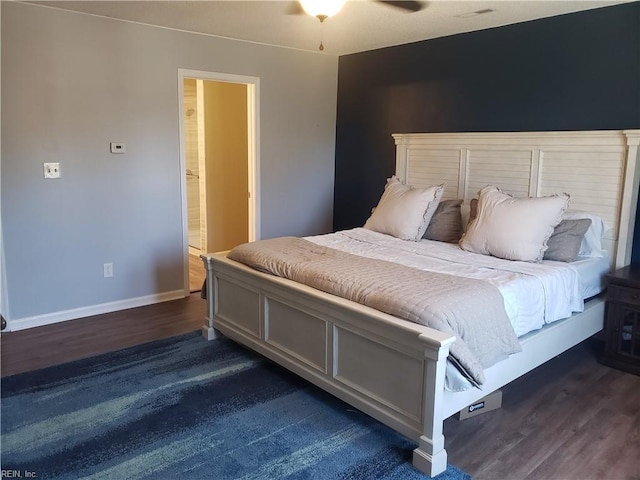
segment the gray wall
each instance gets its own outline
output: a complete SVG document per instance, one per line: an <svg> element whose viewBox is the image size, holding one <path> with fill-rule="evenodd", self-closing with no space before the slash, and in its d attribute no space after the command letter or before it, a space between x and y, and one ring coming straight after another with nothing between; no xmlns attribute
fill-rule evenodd
<svg viewBox="0 0 640 480"><path fill-rule="evenodd" d="M337 58L328 56L180 32L30 5L2 2L2 78L1 199L8 301L3 313L11 322L78 309L78 316L101 304L113 304L183 289L183 259L178 122L178 68L260 77L261 238L322 233L332 229ZM43 162L61 162L61 179L43 180ZM110 141L126 142L127 154L114 156L108 152ZM103 279L104 262L114 262L114 278Z"/></svg>

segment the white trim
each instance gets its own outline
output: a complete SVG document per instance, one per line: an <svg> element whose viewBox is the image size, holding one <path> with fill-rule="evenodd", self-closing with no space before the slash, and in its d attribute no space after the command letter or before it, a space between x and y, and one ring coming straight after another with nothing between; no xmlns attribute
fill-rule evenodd
<svg viewBox="0 0 640 480"><path fill-rule="evenodd" d="M167 292L122 300L83 307L17 319L8 322L7 331L14 331L43 326L55 323L66 321L133 308L184 298L185 296L183 290L176 290Z"/></svg>
<svg viewBox="0 0 640 480"><path fill-rule="evenodd" d="M186 156L184 148L184 78L192 78L203 80L243 84L247 86L248 168L248 188L249 192L248 207L249 220L248 233L248 241L254 241L260 239L260 192L259 188L260 170L260 120L259 108L260 102L260 78L249 76L215 72L193 70L178 68L178 97L180 156L180 181L182 214L184 271L184 289L185 295L189 295L190 290L189 279L189 252L186 177L182 173L186 171Z"/></svg>
<svg viewBox="0 0 640 480"><path fill-rule="evenodd" d="M190 290L189 267L189 240L187 195L186 174L186 155L185 151L184 98L184 78L179 69L178 74L178 106L179 128L179 162L181 209L182 228L183 236L183 284L184 294L187 296Z"/></svg>
<svg viewBox="0 0 640 480"><path fill-rule="evenodd" d="M640 130L626 130L622 132L625 135L627 148L625 171L625 181L621 201L620 224L615 268L620 268L627 265L631 262L637 205L638 199L638 192L640 180L640 169L637 167L640 162L640 152L638 147L640 144Z"/></svg>
<svg viewBox="0 0 640 480"><path fill-rule="evenodd" d="M247 103L248 139L249 143L248 148L248 154L249 168L248 172L249 190L249 218L253 220L249 222L248 241L254 241L261 238L260 229L260 168L259 156L260 134L259 112L260 102L260 89L259 78L253 77L253 83L247 83Z"/></svg>
<svg viewBox="0 0 640 480"><path fill-rule="evenodd" d="M208 201L206 165L206 152L205 141L200 141L206 137L205 116L204 80L199 79L195 81L196 83L196 94L197 126L198 144L197 149L198 175L198 198L199 226L200 250L206 249L209 242L207 208ZM187 217L187 226L190 220ZM193 248L189 246L190 253ZM186 144L186 139L182 144ZM187 190L186 195L190 194Z"/></svg>

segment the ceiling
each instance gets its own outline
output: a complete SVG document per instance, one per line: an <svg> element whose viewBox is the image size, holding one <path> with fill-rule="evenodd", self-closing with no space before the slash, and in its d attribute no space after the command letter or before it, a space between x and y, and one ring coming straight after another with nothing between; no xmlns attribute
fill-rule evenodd
<svg viewBox="0 0 640 480"><path fill-rule="evenodd" d="M292 14L297 9L295 0L263 1L234 0L168 1L34 1L30 3L192 32L316 52L321 40L326 48L321 54L342 55L478 30L628 2L635 0L499 0L495 1L473 0L436 0L422 1L424 9L413 13L373 0L348 0L342 11L322 24L315 18L305 14ZM483 14L473 14L483 10L491 10Z"/></svg>

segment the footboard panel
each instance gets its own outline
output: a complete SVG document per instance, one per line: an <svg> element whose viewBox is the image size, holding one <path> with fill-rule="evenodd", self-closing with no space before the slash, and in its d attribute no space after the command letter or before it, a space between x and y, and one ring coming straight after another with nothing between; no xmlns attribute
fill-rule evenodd
<svg viewBox="0 0 640 480"><path fill-rule="evenodd" d="M302 362L322 374L327 374L328 368L327 347L330 335L330 325L327 321L269 297L264 296L264 318L265 332L264 339L266 343L285 354Z"/></svg>
<svg viewBox="0 0 640 480"><path fill-rule="evenodd" d="M216 316L223 321L233 323L236 327L250 335L258 337L262 337L261 306L261 298L258 290L253 290L247 286L241 287L235 282L229 281L223 278L217 278L214 283L215 289L215 298L217 298L216 309Z"/></svg>
<svg viewBox="0 0 640 480"><path fill-rule="evenodd" d="M418 443L419 468L432 476L446 469L446 454L442 432L442 400L445 364L449 347L456 337L419 325L404 321L383 313L281 278L258 272L218 254L203 256L207 272L208 294L208 316L203 331L207 338L214 338L217 331L256 351L366 413Z"/></svg>
<svg viewBox="0 0 640 480"><path fill-rule="evenodd" d="M393 410L414 423L421 434L422 416L422 394L424 379L424 358L419 358L371 340L364 336L340 327L334 327L334 360L333 379L369 398L373 399Z"/></svg>

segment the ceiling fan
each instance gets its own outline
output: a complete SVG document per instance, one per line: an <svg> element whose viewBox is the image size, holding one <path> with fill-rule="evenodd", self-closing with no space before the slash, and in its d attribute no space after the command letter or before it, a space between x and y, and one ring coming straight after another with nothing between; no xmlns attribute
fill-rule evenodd
<svg viewBox="0 0 640 480"><path fill-rule="evenodd" d="M337 14L347 0L298 0L296 1L291 1L288 11L289 14L308 14L317 17L322 22L328 17ZM371 0L377 3L387 5L404 11L408 13L413 13L421 10L426 7L426 2L414 0Z"/></svg>
<svg viewBox="0 0 640 480"><path fill-rule="evenodd" d="M317 18L322 25L325 19L338 13L345 4L347 0L299 0L290 2L288 14L308 14ZM425 8L427 2L411 0L373 0L374 2L387 5L398 8L410 13L417 12ZM320 52L324 50L324 46L321 38L319 47Z"/></svg>
<svg viewBox="0 0 640 480"><path fill-rule="evenodd" d="M411 13L419 11L426 7L426 2L416 1L408 1L380 0L376 0L377 2L401 9Z"/></svg>

